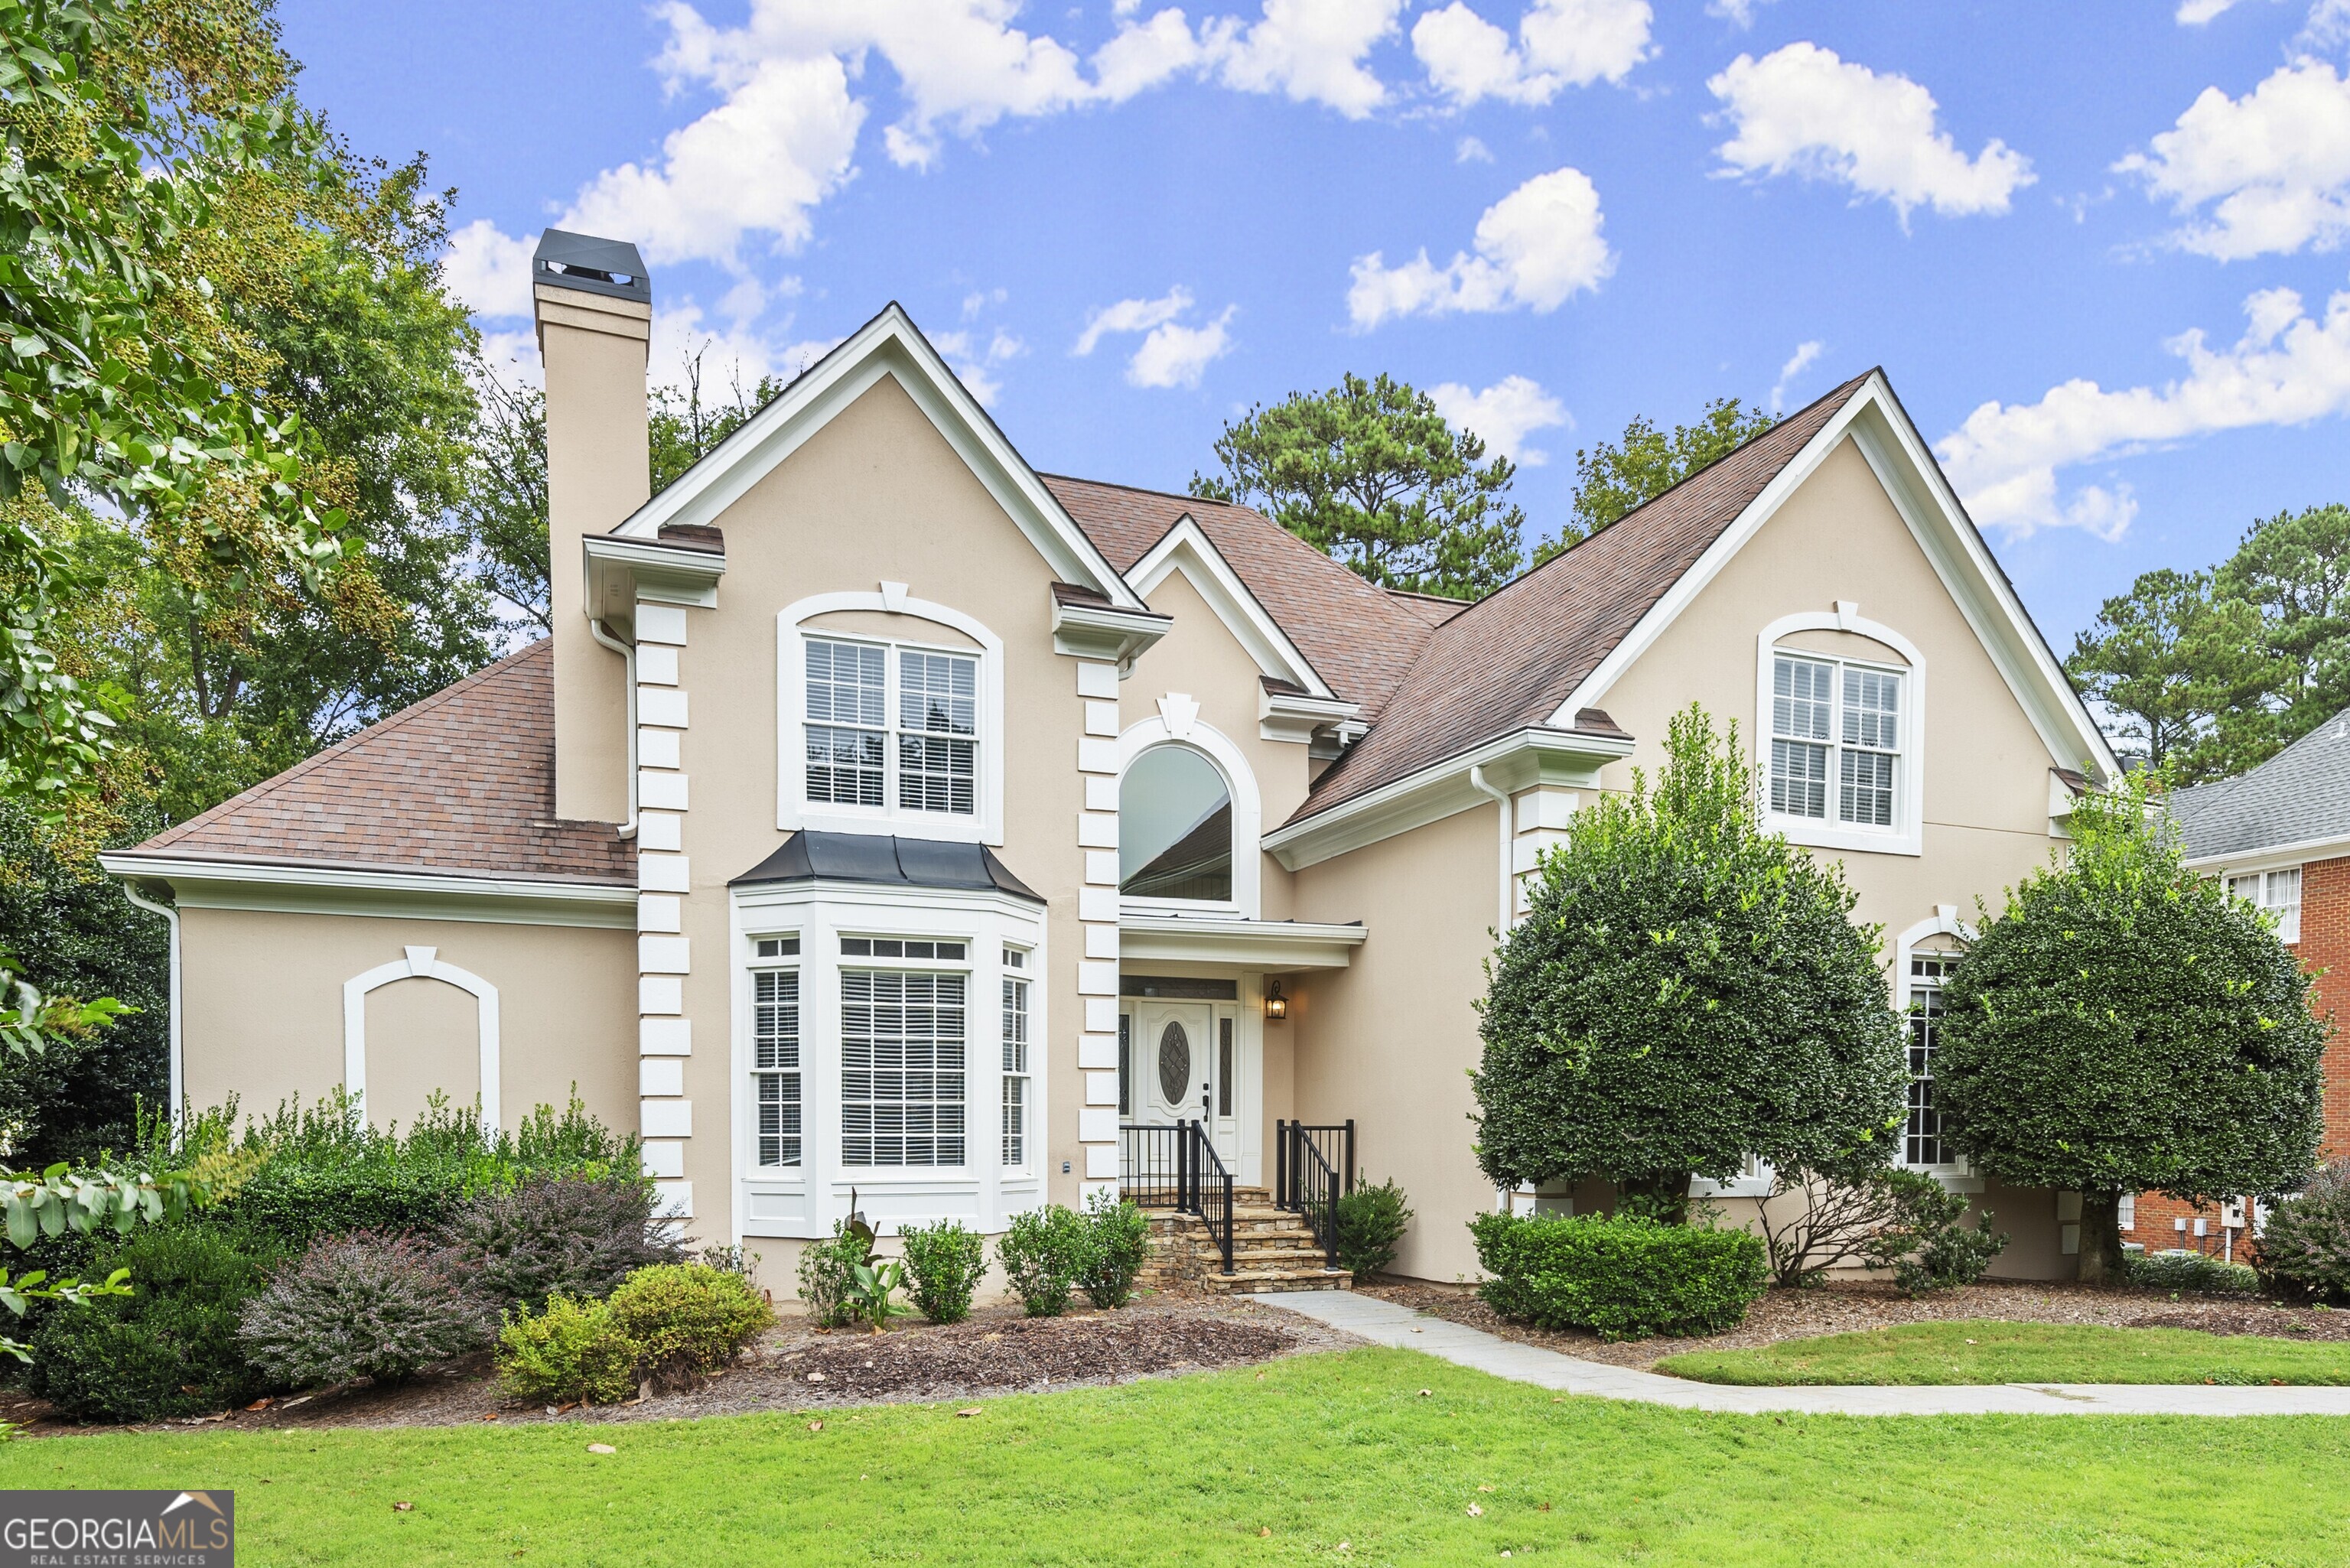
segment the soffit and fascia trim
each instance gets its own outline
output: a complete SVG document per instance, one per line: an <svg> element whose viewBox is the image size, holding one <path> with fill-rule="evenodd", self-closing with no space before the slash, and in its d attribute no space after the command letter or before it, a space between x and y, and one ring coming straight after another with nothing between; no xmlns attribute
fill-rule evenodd
<svg viewBox="0 0 2350 1568"><path fill-rule="evenodd" d="M1469 776L1476 769L1491 784L1511 793L1538 784L1596 790L1603 765L1631 755L1636 742L1627 734L1600 734L1536 726L1502 735L1310 816L1286 824L1265 836L1262 846L1292 872L1491 802L1492 796L1477 788Z"/></svg>

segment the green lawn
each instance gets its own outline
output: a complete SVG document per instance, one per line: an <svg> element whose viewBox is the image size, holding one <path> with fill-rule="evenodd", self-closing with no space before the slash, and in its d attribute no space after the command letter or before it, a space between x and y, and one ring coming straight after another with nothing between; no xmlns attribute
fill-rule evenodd
<svg viewBox="0 0 2350 1568"><path fill-rule="evenodd" d="M61 1438L0 1447L0 1486L234 1488L245 1563L591 1563L1493 1562L1504 1549L1557 1563L2311 1564L2350 1561L2350 1521L2339 1479L2350 1464L2350 1422L2313 1417L2235 1420L2059 1416L1918 1419L1719 1417L1553 1396L1403 1351L1371 1350L1069 1394L988 1400L976 1418L918 1406L824 1413L820 1434L798 1415L594 1428L561 1425L296 1433L203 1431Z"/></svg>
<svg viewBox="0 0 2350 1568"><path fill-rule="evenodd" d="M2350 1343L2297 1341L2261 1336L2217 1336L2193 1331L1959 1320L1786 1341L1755 1350L1684 1353L1659 1362L1656 1369L1699 1382L1758 1386L1815 1385L1964 1385L2026 1382L2266 1385L2275 1381L2299 1385L2350 1385Z"/></svg>

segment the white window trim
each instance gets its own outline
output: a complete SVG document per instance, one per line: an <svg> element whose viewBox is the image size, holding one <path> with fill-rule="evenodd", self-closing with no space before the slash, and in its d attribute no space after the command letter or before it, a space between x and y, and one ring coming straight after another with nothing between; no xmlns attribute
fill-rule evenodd
<svg viewBox="0 0 2350 1568"><path fill-rule="evenodd" d="M1936 937L1945 937L1965 945L1976 940L1976 930L1960 919L1957 905L1937 906L1935 915L1903 930L1896 939L1893 982L1896 989L1896 1006L1903 1020L1904 1067L1907 1062L1908 995L1911 961L1919 944ZM1897 1147L1893 1164L1933 1176L1948 1189L1961 1192L1981 1192L1984 1183L1961 1155L1940 1166L1913 1167L1906 1163L1906 1140ZM1895 1137L1904 1139L1904 1133L1897 1130Z"/></svg>
<svg viewBox="0 0 2350 1568"><path fill-rule="evenodd" d="M798 929L769 924L751 932L743 944L746 981L745 1029L748 1036L743 1092L747 1103L746 1168L771 1175L787 1177L805 1168L807 1144L807 1011L806 979L799 952L764 958L756 952L759 940L788 938L804 946ZM756 1044L757 1008L756 980L761 974L791 971L798 980L797 1067L792 1071L798 1080L801 1160L790 1165L764 1166L757 1158L762 1135L758 1127L760 1101L757 1091Z"/></svg>
<svg viewBox="0 0 2350 1568"><path fill-rule="evenodd" d="M860 884L810 882L736 888L730 898L733 1018L730 1030L733 1237L806 1238L825 1236L848 1212L850 1193L881 1234L939 1219L954 1219L985 1233L999 1231L1013 1215L1041 1204L1050 1096L1048 958L1044 909L1026 900L976 890L881 888ZM1000 977L1012 971L1030 979L1030 1164L1025 1170L1004 1169L1000 1161L1001 1054L993 1023L966 1023L966 1165L953 1168L848 1168L841 1163L840 973L845 967L962 972L971 977L966 1010L992 1021ZM755 971L776 963L754 956L757 938L798 933L801 987L802 1165L795 1168L757 1166L757 1108L752 1075ZM965 941L965 961L841 958L840 937L877 934ZM1014 972L1001 965L1005 946L1026 949L1028 966ZM971 996L985 999L985 1011L970 1006Z"/></svg>
<svg viewBox="0 0 2350 1568"><path fill-rule="evenodd" d="M2301 939L2301 917L2307 891L2305 862L2289 862L2258 867L2230 867L2220 873L2221 887L2237 898L2231 884L2237 878L2255 877L2261 878L2261 896L2250 901L2265 912L2275 914L2281 907L2268 902L2269 878L2287 871L2301 874L2299 886L2301 897L2295 901L2290 931L2280 921L2278 931L2279 940L2297 946Z"/></svg>
<svg viewBox="0 0 2350 1568"><path fill-rule="evenodd" d="M1761 807L1766 826L1794 843L1814 847L1917 856L1922 854L1923 784L1926 766L1925 736L1926 661L1916 646L1894 628L1860 617L1856 604L1840 601L1833 611L1796 613L1772 621L1758 634L1756 694L1752 735ZM1907 663L1901 666L1795 649L1783 650L1790 656L1892 670L1904 675L1899 745L1896 754L1895 822L1888 830L1779 813L1770 807L1770 766L1773 663L1783 639L1809 629L1844 631L1870 639L1896 650Z"/></svg>
<svg viewBox="0 0 2350 1568"><path fill-rule="evenodd" d="M998 945L996 1060L999 1075L995 1103L994 1147L1000 1170L1015 1177L1030 1177L1045 1164L1037 1152L1041 1132L1034 1105L1043 1044L1035 1028L1042 991L1035 951L1015 941ZM1002 985L1015 981L1025 986L1026 1057L1023 1070L1016 1072L1003 1069ZM1023 1159L1017 1162L1003 1160L1006 1083L1016 1078L1027 1086L1023 1104ZM1014 948L1024 954L1024 962L1018 969L1002 961L1002 948Z"/></svg>
<svg viewBox="0 0 2350 1568"><path fill-rule="evenodd" d="M438 959L435 946L409 946L402 959L379 966L344 982L344 1087L364 1108L367 1079L366 996L375 989L410 977L448 982L476 998L480 1110L484 1132L501 1130L500 1064L501 1061L499 992L485 979Z"/></svg>
<svg viewBox="0 0 2350 1568"><path fill-rule="evenodd" d="M910 597L905 585L883 582L877 592L843 591L813 596L788 606L778 614L778 829L859 833L887 832L908 837L1003 845L1004 751L1003 643L983 622L951 607ZM882 640L868 635L812 629L804 623L828 613L858 610L906 616L953 628L978 644L978 649L914 639L888 638L887 645L977 658L979 723L975 812L970 815L906 810L889 796L879 809L807 801L806 743L806 643L808 638L872 644ZM890 682L897 680L892 659Z"/></svg>
<svg viewBox="0 0 2350 1568"><path fill-rule="evenodd" d="M1261 906L1262 804L1258 787L1243 752L1228 737L1197 717L1196 704L1184 695L1172 692L1159 701L1160 715L1129 725L1119 736L1118 782L1121 791L1127 772L1145 752L1165 745L1181 745L1205 757L1222 775L1232 806L1232 897L1230 901L1120 898L1120 908L1126 913L1223 914L1258 919Z"/></svg>

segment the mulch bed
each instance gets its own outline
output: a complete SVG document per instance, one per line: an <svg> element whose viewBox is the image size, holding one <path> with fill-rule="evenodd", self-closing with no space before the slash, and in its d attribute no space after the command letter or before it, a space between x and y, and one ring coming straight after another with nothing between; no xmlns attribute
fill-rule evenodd
<svg viewBox="0 0 2350 1568"><path fill-rule="evenodd" d="M885 1334L847 1330L825 1332L789 1319L742 1361L695 1389L675 1394L647 1393L639 1402L556 1412L502 1400L487 1354L466 1357L393 1388L359 1384L264 1403L263 1407L135 1428L144 1430L316 1428L503 1423L639 1421L882 1403L961 1400L980 1395L1046 1391L1259 1363L1298 1353L1359 1345L1357 1337L1243 1298L1155 1293L1115 1313L1095 1313L1080 1305L1063 1318L1024 1318L1015 1307L980 1308L967 1322L944 1328L903 1319ZM34 1437L120 1429L78 1426L55 1419L44 1402L0 1390L0 1419L22 1423Z"/></svg>
<svg viewBox="0 0 2350 1568"><path fill-rule="evenodd" d="M1641 1368L1683 1352L1754 1348L1785 1340L1866 1330L1901 1324L1968 1318L2019 1322L2181 1328L2222 1334L2258 1334L2313 1340L2350 1341L2350 1312L2284 1307L2232 1297L2172 1297L2169 1292L2061 1283L1986 1282L1917 1299L1904 1298L1888 1285L1833 1283L1814 1290L1771 1290L1750 1309L1740 1327L1721 1335L1606 1343L1588 1331L1553 1331L1511 1323L1482 1301L1471 1286L1383 1280L1356 1287L1361 1292L1439 1317L1590 1360Z"/></svg>

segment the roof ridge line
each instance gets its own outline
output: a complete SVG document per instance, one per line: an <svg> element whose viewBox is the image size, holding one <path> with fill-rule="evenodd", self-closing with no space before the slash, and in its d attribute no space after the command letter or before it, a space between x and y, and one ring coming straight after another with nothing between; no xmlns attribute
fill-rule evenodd
<svg viewBox="0 0 2350 1568"><path fill-rule="evenodd" d="M542 649L551 649L552 638L541 638L485 666L460 680L430 694L301 761L287 769L146 840L140 847L163 847L173 844L235 807L258 802L372 737L389 733Z"/></svg>

